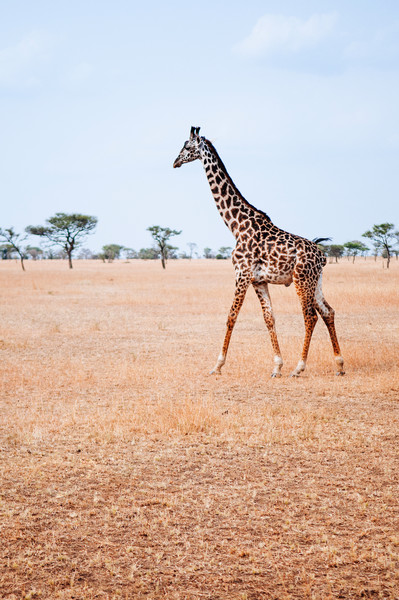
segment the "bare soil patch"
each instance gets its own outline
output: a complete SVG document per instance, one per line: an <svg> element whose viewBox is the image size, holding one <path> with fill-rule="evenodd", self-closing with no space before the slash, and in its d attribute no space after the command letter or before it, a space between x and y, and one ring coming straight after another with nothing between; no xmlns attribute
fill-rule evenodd
<svg viewBox="0 0 399 600"><path fill-rule="evenodd" d="M322 322L317 323L306 372L298 380L287 377L299 359L304 327L294 289L270 287L285 365L283 379L270 379L273 355L256 296L251 290L239 317L222 377L208 377L219 352L233 291L233 269L228 261L171 261L164 273L155 261L105 264L76 260L73 272L61 261L29 262L24 274L14 262L0 261L0 476L0 597L9 600L37 598L85 599L246 600L399 598L399 457L398 453L399 385L399 262L393 261L389 272L371 260L327 265L324 274L324 295L336 311L337 329L346 363L346 377L337 379L327 332Z"/></svg>

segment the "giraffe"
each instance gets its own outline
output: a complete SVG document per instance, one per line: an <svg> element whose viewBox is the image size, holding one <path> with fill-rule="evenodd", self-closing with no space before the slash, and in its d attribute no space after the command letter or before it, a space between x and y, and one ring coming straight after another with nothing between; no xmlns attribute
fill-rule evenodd
<svg viewBox="0 0 399 600"><path fill-rule="evenodd" d="M283 363L275 327L275 322L268 288L268 284L282 284L288 287L293 282L301 304L305 326L305 335L301 358L291 376L298 377L305 369L311 338L319 313L328 329L338 370L336 375L344 375L344 365L334 324L334 311L324 298L322 290L322 270L326 263L326 258L317 245L321 238L312 242L302 237L286 232L274 225L268 215L252 206L241 194L233 182L212 143L204 137L199 135L200 127L192 127L189 139L184 145L173 165L174 169L185 163L199 159L202 163L218 210L223 220L236 239L236 245L232 253L232 260L235 271L235 293L227 321L227 328L222 347L215 366L210 373L220 374L225 361L232 332L249 286L252 285L260 302L264 319L270 335L274 356L274 366L271 377L280 377Z"/></svg>

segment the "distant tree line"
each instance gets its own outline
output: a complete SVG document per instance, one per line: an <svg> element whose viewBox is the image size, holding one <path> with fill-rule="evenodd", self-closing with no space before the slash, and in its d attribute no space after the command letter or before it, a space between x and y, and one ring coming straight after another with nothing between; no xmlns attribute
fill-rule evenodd
<svg viewBox="0 0 399 600"><path fill-rule="evenodd" d="M375 259L380 256L387 260L387 268L389 268L391 258L394 254L398 259L399 253L399 232L392 223L383 223L374 226L369 230L362 234L362 237L370 240L372 244L372 250L366 244L361 241L357 240L348 241L342 245L333 244L329 245L320 245L326 255L334 259L338 263L338 259L345 256L355 262L355 258L359 255L365 257L371 252Z"/></svg>
<svg viewBox="0 0 399 600"><path fill-rule="evenodd" d="M26 227L24 233L17 233L13 227L0 228L0 259L19 259L23 270L25 270L25 260L54 259L67 259L69 267L73 268L72 259L78 249L77 259L98 259L108 263L123 258L128 259L160 260L164 270L168 259L189 259L203 257L207 259L227 259L231 256L232 248L224 245L215 251L208 247L204 248L202 253L198 251L197 243L191 242L187 244L189 251L181 251L170 243L171 238L181 235L182 231L156 225L146 228L153 240L153 246L138 250L115 243L105 244L97 254L81 246L88 235L94 231L98 221L96 217L76 213L68 214L59 212L47 219L44 225ZM399 232L392 223L384 223L373 226L361 236L372 242L372 250L363 241L352 240L342 244L318 244L324 253L337 263L341 257L346 257L354 263L357 256L366 256L371 252L374 257L381 256L386 259L388 269L392 256L399 257ZM43 240L43 247L25 243L29 236L37 236Z"/></svg>

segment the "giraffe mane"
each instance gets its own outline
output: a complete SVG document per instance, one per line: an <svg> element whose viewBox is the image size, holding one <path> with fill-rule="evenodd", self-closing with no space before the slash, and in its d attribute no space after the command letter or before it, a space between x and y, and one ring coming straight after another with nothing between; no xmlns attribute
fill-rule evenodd
<svg viewBox="0 0 399 600"><path fill-rule="evenodd" d="M257 208L248 202L237 188L227 170L223 162L214 146L210 140L203 138L205 142L210 148L216 157L219 166L225 173L231 184L233 188L239 196L242 201L249 207L264 218L270 222L272 221L269 216L263 211Z"/></svg>

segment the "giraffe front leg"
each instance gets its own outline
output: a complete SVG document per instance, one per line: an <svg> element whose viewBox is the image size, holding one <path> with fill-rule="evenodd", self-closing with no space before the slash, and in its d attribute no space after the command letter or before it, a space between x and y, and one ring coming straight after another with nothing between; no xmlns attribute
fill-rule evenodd
<svg viewBox="0 0 399 600"><path fill-rule="evenodd" d="M277 378L282 376L281 370L283 365L283 361L280 355L275 355L274 360L274 367L271 376L273 378Z"/></svg>
<svg viewBox="0 0 399 600"><path fill-rule="evenodd" d="M236 281L236 286L234 299L229 314L227 321L227 328L222 348L216 363L215 367L211 370L210 374L221 374L221 369L225 362L232 332L245 297L245 295L249 285L249 277L239 277Z"/></svg>
<svg viewBox="0 0 399 600"><path fill-rule="evenodd" d="M209 375L216 374L221 374L221 369L224 364L225 364L226 358L226 354L224 355L221 353L218 358L215 367L210 371Z"/></svg>
<svg viewBox="0 0 399 600"><path fill-rule="evenodd" d="M275 321L272 309L271 301L268 289L268 283L259 283L253 282L253 286L258 297L261 305L265 322L269 332L274 353L274 367L271 376L273 378L281 377L281 371L283 364L276 331L275 326Z"/></svg>
<svg viewBox="0 0 399 600"><path fill-rule="evenodd" d="M221 352L217 360L215 367L210 371L210 375L213 374L221 374L221 369L226 361L227 352L231 336L238 314L232 315L233 307L232 308L228 318L227 325L227 329L224 340Z"/></svg>
<svg viewBox="0 0 399 600"><path fill-rule="evenodd" d="M293 377L299 377L301 373L305 370L306 366L306 360L302 360L302 359L298 362L297 366L291 374L290 376Z"/></svg>
<svg viewBox="0 0 399 600"><path fill-rule="evenodd" d="M340 355L335 356L335 358L338 370L336 373L337 376L343 376L345 375L344 364L344 360L342 356Z"/></svg>

